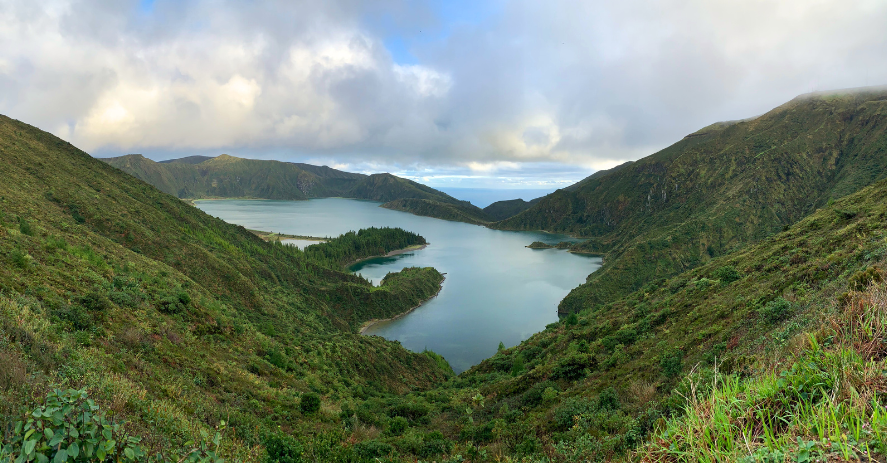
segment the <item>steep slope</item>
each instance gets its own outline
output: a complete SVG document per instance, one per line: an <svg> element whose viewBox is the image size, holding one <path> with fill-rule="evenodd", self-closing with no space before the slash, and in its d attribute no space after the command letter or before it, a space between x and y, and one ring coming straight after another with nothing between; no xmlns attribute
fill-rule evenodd
<svg viewBox="0 0 887 463"><path fill-rule="evenodd" d="M166 193L189 199L212 198L248 198L294 200L327 197L343 197L377 201L385 203L402 199L428 200L446 207L432 206L428 203L404 202L382 206L422 215L479 224L492 221L482 210L465 201L460 201L442 192L418 183L389 174L366 175L344 172L324 166L266 160L253 160L224 155L213 158L194 156L157 163L138 154L102 159L109 164L153 185Z"/></svg>
<svg viewBox="0 0 887 463"><path fill-rule="evenodd" d="M484 211L467 201L461 201L442 192L410 180L397 177L387 173L370 175L353 187L348 193L349 197L385 202L382 207L448 220L464 221L475 224L484 224L490 221Z"/></svg>
<svg viewBox="0 0 887 463"><path fill-rule="evenodd" d="M867 360L852 361L839 357L800 358L801 365L792 366L791 359L812 336L826 346L836 343L831 330L849 321L857 327L842 333L843 342L879 361L884 361L883 330L870 328L883 322L884 308L864 319L861 313L870 309L853 295L873 284L883 285L887 272L887 179L813 213L781 233L669 279L660 279L615 302L582 311L548 327L516 347L501 352L450 382L454 391L474 387L486 401L472 413L472 423L461 430L464 435L484 436L485 429L498 429L484 438L489 448L509 447L518 453L545 454L554 461L606 461L628 459L630 449L644 442L660 418L679 418L683 413L688 399L695 400L711 388L715 366L719 376L733 375L731 381L761 372L778 395L753 402L738 389L733 399L775 417L771 421L748 415L716 416L700 404L695 419L761 423L779 427L777 415L804 411L787 406L779 397L814 399L817 387L841 389L844 398L853 396L850 385L879 390L886 380L883 369L866 367L868 374L852 378ZM654 447L671 458L650 461L697 461L680 459L680 451L692 446L698 454L728 450L709 440L675 440L661 429ZM719 428L717 432L741 443L746 432L751 451L767 443L762 426L738 426ZM848 417L838 406L818 401L816 406L831 413L839 436ZM849 384L830 383L835 370L848 377ZM862 400L884 412L884 401L865 396ZM884 430L887 423L879 421L867 424ZM775 368L786 370L781 376L771 375ZM796 444L791 435L781 446ZM746 451L745 444L731 451Z"/></svg>
<svg viewBox="0 0 887 463"><path fill-rule="evenodd" d="M447 203L434 200L426 199L404 198L391 201L382 205L385 208L407 212L417 215L432 217L445 220L459 221L477 225L487 225L494 220L483 211L469 203Z"/></svg>
<svg viewBox="0 0 887 463"><path fill-rule="evenodd" d="M482 210L494 221L500 221L514 216L528 209L538 202L542 198L537 198L528 202L521 199L506 200L494 202Z"/></svg>
<svg viewBox="0 0 887 463"><path fill-rule="evenodd" d="M531 208L495 226L505 229L538 229L575 234L591 238L580 250L607 253L606 264L562 302L560 311L569 312L607 302L639 288L648 281L692 268L728 251L759 240L791 224L827 202L846 195L887 175L887 90L872 90L805 95L752 120L714 124L651 156L550 195Z"/></svg>
<svg viewBox="0 0 887 463"><path fill-rule="evenodd" d="M210 158L198 163L182 162L158 163L138 155L129 155L116 158L102 159L107 163L155 186L162 191L183 198L195 199L202 198L223 198L227 197L293 200L339 195L341 186L327 184L322 177L306 171L294 164L281 162L244 159L226 155Z"/></svg>
<svg viewBox="0 0 887 463"><path fill-rule="evenodd" d="M444 278L434 269L410 269L389 275L379 287L341 270L343 262L425 242L421 236L399 230L369 229L311 247L311 254L276 243L266 243L244 228L227 224L28 125L0 116L0 227L0 423L5 442L19 406L28 405L55 387L83 387L118 419L128 420L127 431L144 437L147 448L170 455L224 420L234 433L225 443L225 457L258 461L269 444L289 436L324 436L340 451L352 452L330 407L356 396L396 394L430 387L448 376L439 356L410 353L395 343L355 333L362 321L400 314L437 293ZM319 396L319 410L307 404Z"/></svg>

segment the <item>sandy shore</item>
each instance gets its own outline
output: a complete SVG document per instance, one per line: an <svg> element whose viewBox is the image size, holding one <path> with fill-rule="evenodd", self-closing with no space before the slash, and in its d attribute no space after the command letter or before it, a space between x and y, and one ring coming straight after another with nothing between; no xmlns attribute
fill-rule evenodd
<svg viewBox="0 0 887 463"><path fill-rule="evenodd" d="M393 317L384 319L372 319L367 321L362 324L359 330L359 334L364 335L366 330L377 323L382 322L395 320L405 316L409 314L429 301L438 295L442 289L446 277L443 278L445 279L441 282L441 286L437 292L433 295L416 306L411 308L408 310Z"/></svg>

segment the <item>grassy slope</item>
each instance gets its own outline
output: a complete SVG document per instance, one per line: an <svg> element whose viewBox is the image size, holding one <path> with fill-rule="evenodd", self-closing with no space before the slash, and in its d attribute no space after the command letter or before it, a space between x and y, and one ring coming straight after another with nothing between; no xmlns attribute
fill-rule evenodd
<svg viewBox="0 0 887 463"><path fill-rule="evenodd" d="M516 347L500 353L465 373L451 383L453 388L476 387L488 400L481 414L474 416L474 430L503 421L512 422L490 445L520 450L521 445L541 451L547 441L557 461L618 457L642 441L660 417L681 416L689 390L679 379L690 370L711 367L717 358L721 373L746 375L761 369L777 368L808 331L818 332L841 311L849 291L865 288L869 282L883 280L887 249L887 181L882 181L820 210L785 231L732 254L716 258L684 274L647 284L643 289L613 303L585 311L551 326ZM535 443L525 444L521 433L537 435Z"/></svg>
<svg viewBox="0 0 887 463"><path fill-rule="evenodd" d="M577 234L594 238L584 246L587 250L607 252L606 265L589 277L588 283L574 290L560 305L561 312L575 311L622 297L653 279L672 275L702 264L717 256L759 240L790 225L831 200L846 195L887 175L887 91L802 96L754 120L712 125L655 154L601 176L584 180L574 188L559 190L526 211L496 225L508 229L540 229Z"/></svg>
<svg viewBox="0 0 887 463"><path fill-rule="evenodd" d="M82 152L67 143L23 123L0 116L0 240L0 333L0 391L3 422L21 405L32 403L53 385L86 386L117 417L129 420L134 431L149 437L146 443L153 450L181 447L185 441L226 418L237 431L227 445L227 454L253 460L261 456L262 433L278 429L301 436L326 435L333 449L342 449L337 405L350 398L428 388L448 376L438 357L409 353L394 342L354 334L361 321L402 313L438 291L443 277L433 269L417 269L390 275L381 287L335 269L342 244L335 241L314 247L330 247L329 259L315 259L294 248L265 242L241 227L226 224ZM298 411L300 396L307 391L320 392L324 406L318 414L306 415ZM316 446L305 452L328 452ZM402 237L385 244L394 247Z"/></svg>
<svg viewBox="0 0 887 463"><path fill-rule="evenodd" d="M478 208L470 204L450 203L446 203L429 199L406 198L389 201L381 206L393 210L398 210L412 213L417 215L433 217L445 220L458 221L479 225L487 225L492 221L491 218Z"/></svg>

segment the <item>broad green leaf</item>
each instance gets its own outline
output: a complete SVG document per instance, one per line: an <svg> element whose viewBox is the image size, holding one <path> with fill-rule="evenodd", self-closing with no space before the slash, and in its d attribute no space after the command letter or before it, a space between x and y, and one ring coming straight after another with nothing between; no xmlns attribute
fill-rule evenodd
<svg viewBox="0 0 887 463"><path fill-rule="evenodd" d="M70 456L75 459L76 459L80 452L79 446L76 442L72 442L74 443L71 443L67 450L69 456Z"/></svg>
<svg viewBox="0 0 887 463"><path fill-rule="evenodd" d="M130 460L134 460L135 458L135 456L133 450L130 448L128 447L124 449L124 453L126 457Z"/></svg>
<svg viewBox="0 0 887 463"><path fill-rule="evenodd" d="M53 458L53 463L63 463L67 461L68 455L66 450L64 449L60 449L55 455L54 460Z"/></svg>
<svg viewBox="0 0 887 463"><path fill-rule="evenodd" d="M36 456L35 454L37 463L48 463L49 459L48 458L45 454L41 453L37 453Z"/></svg>
<svg viewBox="0 0 887 463"><path fill-rule="evenodd" d="M50 439L51 441L54 436L54 433L52 429L48 428L44 429L44 435L45 435L47 440L49 441Z"/></svg>
<svg viewBox="0 0 887 463"><path fill-rule="evenodd" d="M23 448L23 454L28 455L32 453L37 443L36 439L32 440L26 440L24 445Z"/></svg>
<svg viewBox="0 0 887 463"><path fill-rule="evenodd" d="M49 447L54 447L60 443L61 443L65 436L61 433L57 433L48 443Z"/></svg>

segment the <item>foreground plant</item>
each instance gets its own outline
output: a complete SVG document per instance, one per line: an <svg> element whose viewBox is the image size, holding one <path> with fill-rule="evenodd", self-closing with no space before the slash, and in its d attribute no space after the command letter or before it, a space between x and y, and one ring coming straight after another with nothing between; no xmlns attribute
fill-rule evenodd
<svg viewBox="0 0 887 463"><path fill-rule="evenodd" d="M63 390L56 389L48 395L45 404L25 414L24 420L18 421L0 446L0 462L21 463L31 462L48 463L99 461L130 462L150 460L147 454L139 444L142 438L131 435L125 428L125 423L110 421L89 396L85 389L77 390L73 389ZM203 439L196 443L188 441L187 446L193 446L178 462L220 463L224 461L218 454L225 422L221 422L221 428L209 442L206 430L201 432ZM156 455L152 460L165 461L161 455Z"/></svg>

